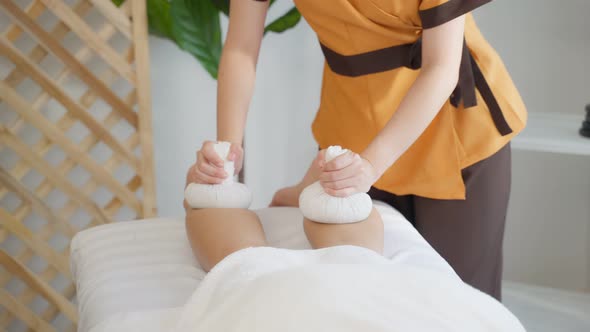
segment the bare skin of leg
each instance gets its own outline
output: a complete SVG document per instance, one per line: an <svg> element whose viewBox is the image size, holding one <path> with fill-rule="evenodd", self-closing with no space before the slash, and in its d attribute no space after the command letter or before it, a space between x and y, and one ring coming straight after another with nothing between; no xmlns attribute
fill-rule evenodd
<svg viewBox="0 0 590 332"><path fill-rule="evenodd" d="M219 262L224 258L232 253L245 248L254 247L266 246L266 242L263 229L258 216L252 211L245 209L225 209L221 208L213 209L193 209L189 207L186 210L186 220L185 224L188 238L195 256L204 270L208 272Z"/></svg>
<svg viewBox="0 0 590 332"><path fill-rule="evenodd" d="M317 223L304 217L304 228L306 236L314 249L322 248L341 245L354 245L364 247L372 250L380 254L383 254L384 238L384 232L383 223L380 215L374 207L368 218L360 222L345 224L333 224Z"/></svg>
<svg viewBox="0 0 590 332"><path fill-rule="evenodd" d="M318 223L304 218L304 229L307 237L313 248L316 249L341 245L355 245L367 248L373 250L379 254L383 254L384 238L383 222L380 215L374 207L368 218L358 223L342 224L330 224ZM317 158L311 164L307 172L302 180L294 186L283 188L276 192L270 206L299 206L298 201L300 195L303 189L318 179L321 170L317 165Z"/></svg>

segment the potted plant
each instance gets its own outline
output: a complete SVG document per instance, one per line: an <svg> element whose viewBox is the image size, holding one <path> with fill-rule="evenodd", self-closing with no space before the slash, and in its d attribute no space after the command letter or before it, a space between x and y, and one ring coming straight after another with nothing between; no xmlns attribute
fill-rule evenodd
<svg viewBox="0 0 590 332"><path fill-rule="evenodd" d="M181 48L194 56L214 79L216 80L222 45L220 14L229 15L229 0L146 0L147 4L148 21L150 34L169 39L173 41ZM281 33L297 25L301 18L300 12L294 7L265 27L265 33L270 32ZM126 0L111 0L117 5L121 5ZM276 0L270 0L271 7Z"/></svg>

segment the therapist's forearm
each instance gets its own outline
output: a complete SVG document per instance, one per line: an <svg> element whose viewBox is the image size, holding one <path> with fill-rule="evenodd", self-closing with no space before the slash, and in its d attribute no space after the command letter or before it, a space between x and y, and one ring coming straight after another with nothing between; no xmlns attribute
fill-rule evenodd
<svg viewBox="0 0 590 332"><path fill-rule="evenodd" d="M384 127L361 155L370 162L379 176L385 172L418 138L425 130L450 96L456 84L458 77L458 71L451 66L435 66L423 69L394 114Z"/></svg>
<svg viewBox="0 0 590 332"><path fill-rule="evenodd" d="M217 104L217 137L218 141L226 141L242 145L248 109L254 91L256 64L253 56L238 49L225 49L220 60L218 79Z"/></svg>

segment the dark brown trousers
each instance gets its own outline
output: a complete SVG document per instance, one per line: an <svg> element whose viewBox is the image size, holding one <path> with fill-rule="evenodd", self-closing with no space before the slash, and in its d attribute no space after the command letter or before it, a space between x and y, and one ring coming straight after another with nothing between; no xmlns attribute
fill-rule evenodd
<svg viewBox="0 0 590 332"><path fill-rule="evenodd" d="M369 192L372 198L389 204L401 212L414 226L430 244L454 269L465 282L501 301L501 288L503 256L502 250L506 215L510 193L511 177L511 151L509 143L492 156L463 170L462 174L466 187L466 200L439 200L410 195L399 196L373 188Z"/></svg>

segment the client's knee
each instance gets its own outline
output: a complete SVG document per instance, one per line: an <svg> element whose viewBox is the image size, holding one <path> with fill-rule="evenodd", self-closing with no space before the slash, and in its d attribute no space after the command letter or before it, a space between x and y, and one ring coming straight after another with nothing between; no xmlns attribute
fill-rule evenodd
<svg viewBox="0 0 590 332"><path fill-rule="evenodd" d="M204 270L208 271L224 258L232 253L245 248L252 247L265 246L266 243L262 227L258 217L254 212L246 209L227 209L218 208L214 209L187 209L186 218L186 225L187 235L193 251L197 259Z"/></svg>

